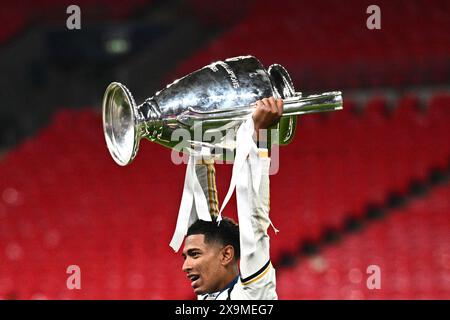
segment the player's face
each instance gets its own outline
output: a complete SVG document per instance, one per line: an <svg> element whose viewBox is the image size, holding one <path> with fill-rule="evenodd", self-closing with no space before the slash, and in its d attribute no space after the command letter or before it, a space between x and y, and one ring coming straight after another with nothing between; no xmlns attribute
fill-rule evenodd
<svg viewBox="0 0 450 320"><path fill-rule="evenodd" d="M204 234L186 236L183 252L183 256L185 260L183 264L182 270L187 273L187 276L191 282L191 285L196 295L214 292L219 290L222 283L224 270L221 265L221 248L219 244L213 243L204 243Z"/></svg>

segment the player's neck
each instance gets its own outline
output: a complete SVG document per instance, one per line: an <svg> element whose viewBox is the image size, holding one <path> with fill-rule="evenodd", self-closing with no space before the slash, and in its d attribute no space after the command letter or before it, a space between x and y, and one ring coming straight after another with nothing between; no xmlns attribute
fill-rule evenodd
<svg viewBox="0 0 450 320"><path fill-rule="evenodd" d="M236 278L239 274L239 272L238 267L235 267L233 266L230 271L230 272L227 273L223 280L220 291L221 291L227 288Z"/></svg>

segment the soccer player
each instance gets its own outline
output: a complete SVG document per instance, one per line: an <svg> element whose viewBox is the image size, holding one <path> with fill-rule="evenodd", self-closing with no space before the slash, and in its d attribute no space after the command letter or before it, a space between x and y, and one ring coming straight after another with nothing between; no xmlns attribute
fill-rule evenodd
<svg viewBox="0 0 450 320"><path fill-rule="evenodd" d="M251 186L253 181L250 173L248 177L249 190L252 190L249 199L249 204L251 208L251 222L257 249L251 253L241 251L242 235L237 224L231 219L225 218L218 224L216 220L218 212L217 190L215 184L215 171L213 162L208 162L196 165L196 173L207 199L212 221L197 220L189 228L186 235L182 254L184 258L182 269L186 274L198 299L213 300L241 300L245 299L262 300L277 299L275 271L270 261L268 228L270 224L269 213L269 172L270 160L267 149L259 148L258 153L258 159L262 166L262 173L259 191L256 195ZM264 143L260 137L259 130L268 128L280 120L283 110L283 100L270 97L258 101L252 116L255 130L254 135L254 143Z"/></svg>

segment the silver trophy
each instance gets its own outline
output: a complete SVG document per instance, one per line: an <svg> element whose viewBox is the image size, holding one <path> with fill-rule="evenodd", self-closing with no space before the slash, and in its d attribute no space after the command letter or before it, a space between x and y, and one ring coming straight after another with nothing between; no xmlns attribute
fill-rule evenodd
<svg viewBox="0 0 450 320"><path fill-rule="evenodd" d="M174 82L139 105L136 104L130 91L122 84L114 82L107 87L103 100L103 127L108 149L116 163L122 166L129 164L136 156L141 138L145 138L175 150L180 141L173 139L173 133L179 129L186 129L190 134L190 141L193 151L199 147L234 149L226 138L230 136L222 133L237 130L240 124L252 114L256 101L263 98L273 96L284 99L283 115L276 127L279 144L288 144L294 137L297 115L342 109L342 93L338 91L303 97L301 93L295 91L290 77L285 68L278 64L273 64L266 70L254 56L241 56L212 63ZM218 132L223 139L212 141L205 141L204 137L211 136ZM200 131L200 135L195 134L196 130Z"/></svg>

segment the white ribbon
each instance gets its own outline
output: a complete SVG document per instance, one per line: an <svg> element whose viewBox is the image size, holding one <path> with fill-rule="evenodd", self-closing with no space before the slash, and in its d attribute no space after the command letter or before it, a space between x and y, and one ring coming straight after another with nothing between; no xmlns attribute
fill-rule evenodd
<svg viewBox="0 0 450 320"><path fill-rule="evenodd" d="M176 226L170 245L176 253L181 246L188 229L190 221L195 221L195 217L191 217L193 206L194 204L198 218L199 220L212 221L209 211L206 197L201 186L196 173L195 167L196 159L192 154L189 159L186 171L183 192L182 199L180 205Z"/></svg>
<svg viewBox="0 0 450 320"><path fill-rule="evenodd" d="M229 189L222 204L217 221L220 223L222 217L222 212L229 201L236 187L236 194L239 224L241 243L241 251L250 254L254 252L256 248L256 243L252 226L252 210L251 203L252 190L248 190L249 169L252 179L252 186L254 194L258 197L261 178L261 173L262 167L260 159L258 155L258 149L253 139L254 125L253 120L250 116L238 129L236 137L236 156L233 167L232 176Z"/></svg>
<svg viewBox="0 0 450 320"><path fill-rule="evenodd" d="M241 251L251 255L256 249L256 242L252 225L252 215L253 211L251 198L253 194L259 198L259 190L261 181L262 167L261 159L258 155L258 149L253 139L254 125L252 117L249 117L239 128L236 135L236 155L233 167L231 180L229 188L223 202L217 218L218 224L222 219L222 213L236 188L236 194L241 245ZM195 156L190 156L186 172L183 193L181 202L175 232L169 245L177 252L180 248L188 229L190 221L195 221L195 217L191 216L193 205L194 203L199 220L212 221L209 211L207 201L197 177L195 170ZM251 188L254 190L249 190L249 176L251 176L252 181Z"/></svg>

